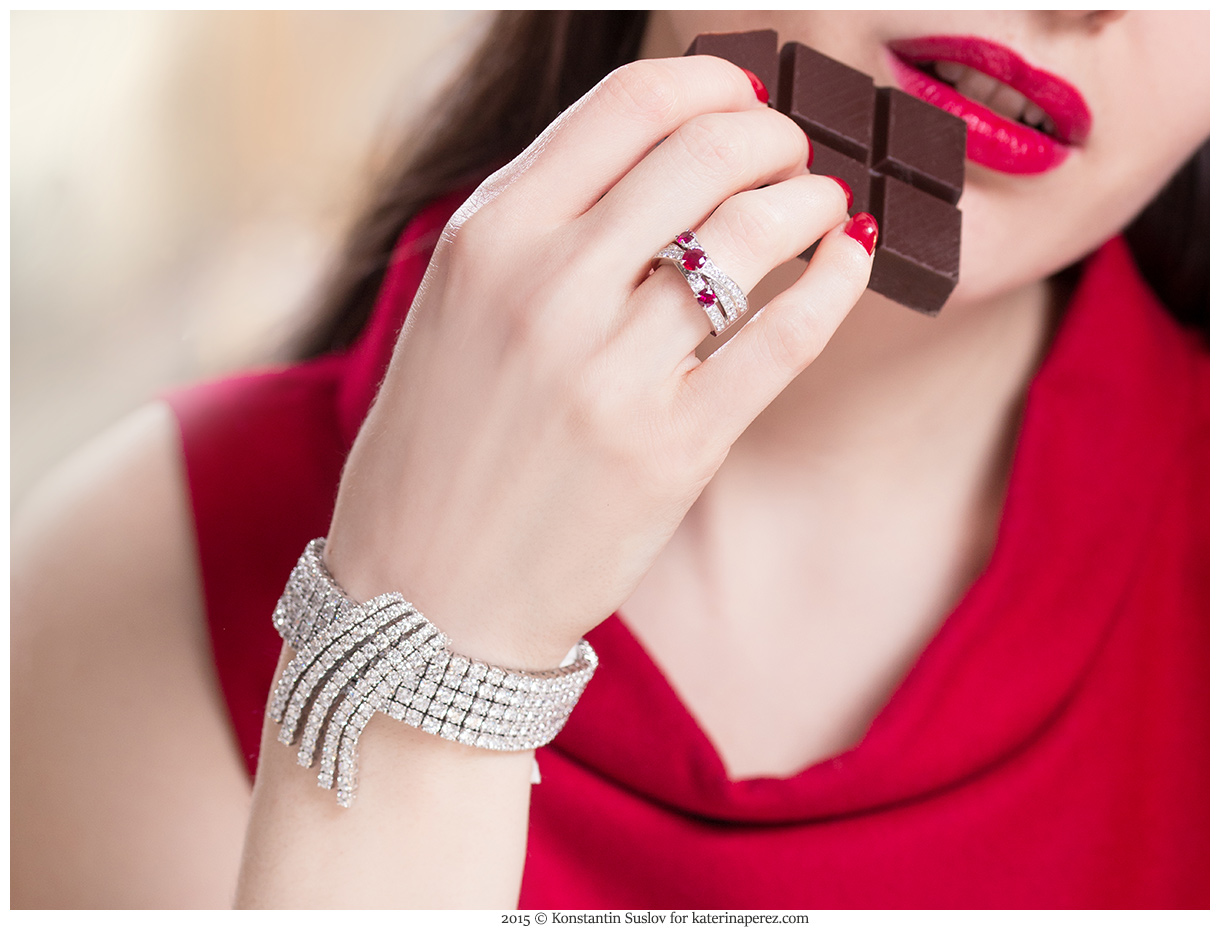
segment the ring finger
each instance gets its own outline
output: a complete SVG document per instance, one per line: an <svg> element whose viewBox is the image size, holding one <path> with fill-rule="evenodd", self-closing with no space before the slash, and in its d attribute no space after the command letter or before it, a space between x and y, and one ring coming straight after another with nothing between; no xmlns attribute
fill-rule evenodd
<svg viewBox="0 0 1220 930"><path fill-rule="evenodd" d="M770 270L802 253L811 244L846 219L847 203L843 188L826 176L803 175L762 188L741 192L727 199L695 232L701 249L747 295ZM710 317L678 269L663 261L631 296L620 337L624 348L634 358L648 357L670 370L680 365L711 332Z"/></svg>

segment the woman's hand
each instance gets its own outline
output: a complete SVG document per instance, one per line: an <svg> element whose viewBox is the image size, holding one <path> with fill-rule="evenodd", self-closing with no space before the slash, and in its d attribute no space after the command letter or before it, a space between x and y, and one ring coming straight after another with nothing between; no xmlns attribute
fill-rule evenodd
<svg viewBox="0 0 1220 930"><path fill-rule="evenodd" d="M637 585L744 428L819 351L866 285L872 258L837 228L846 219L844 191L833 181L806 174L807 141L795 123L758 103L746 74L723 60L696 58L638 62L618 70L558 119L525 153L482 185L451 221L416 297L384 383L345 467L325 558L336 579L359 600L397 589L452 639L454 649L484 661L519 668L554 668L577 639L617 608ZM436 737L377 715L360 741L360 796L350 810L340 809L276 742L276 726L265 725L237 900L243 906L513 907L519 893L527 833L532 752L488 752ZM649 275L653 255L685 228L694 228L711 257L747 291L772 268L824 237L806 273L702 364L694 353L711 326L680 274L666 266Z"/></svg>
<svg viewBox="0 0 1220 930"><path fill-rule="evenodd" d="M525 668L553 667L580 637L616 609L633 591L745 427L819 352L866 286L872 257L840 229L846 218L845 194L835 181L807 174L808 140L791 120L759 102L745 72L717 58L638 61L615 71L561 117L522 155L484 183L451 219L408 317L387 376L351 454L341 482L326 558L337 579L358 599L397 589L452 638L456 650L489 662ZM823 238L806 272L702 364L695 353L710 324L679 273L664 265L649 275L653 255L685 228L694 229L708 254L747 292L769 271Z"/></svg>

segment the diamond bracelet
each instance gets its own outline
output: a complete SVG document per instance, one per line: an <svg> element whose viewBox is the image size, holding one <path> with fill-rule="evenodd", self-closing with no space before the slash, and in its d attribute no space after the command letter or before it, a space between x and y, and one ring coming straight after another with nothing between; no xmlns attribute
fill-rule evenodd
<svg viewBox="0 0 1220 930"><path fill-rule="evenodd" d="M280 725L279 742L299 746L297 760L304 768L319 766L318 786L337 790L338 804L349 808L356 792L357 740L376 711L442 738L485 749L514 751L534 749L551 741L561 730L597 666L597 655L583 638L574 651L575 659L556 669L538 672L510 670L483 663L452 652L449 639L398 592L379 595L360 604L348 596L333 578L322 560L325 538L312 539L293 570L272 616L276 630L295 653L282 673L268 701L268 716Z"/></svg>

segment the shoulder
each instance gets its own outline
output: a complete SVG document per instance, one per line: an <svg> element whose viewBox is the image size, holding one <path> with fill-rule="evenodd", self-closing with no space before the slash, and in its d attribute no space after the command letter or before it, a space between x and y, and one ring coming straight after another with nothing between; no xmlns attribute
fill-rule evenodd
<svg viewBox="0 0 1220 930"><path fill-rule="evenodd" d="M157 403L138 411L75 455L35 490L14 519L12 564L12 789L13 901L16 906L226 906L237 871L249 791L212 670L176 426L167 405Z"/></svg>
<svg viewBox="0 0 1220 930"><path fill-rule="evenodd" d="M41 482L16 514L15 534L21 545L14 549L13 565L21 579L43 576L50 572L69 572L68 577L82 579L72 587L108 583L112 571L124 565L147 577L164 578L166 567L176 568L174 586L189 585L191 576L189 521L183 507L181 472L174 421L167 406L156 402L138 410L85 446ZM155 556L151 565L144 557Z"/></svg>
<svg viewBox="0 0 1220 930"><path fill-rule="evenodd" d="M185 508L175 425L167 406L157 403L142 408L85 446L41 482L19 509L15 520L13 562L15 595L36 599L53 586L56 597L97 595L139 581L148 595L156 588L157 602L178 607L197 607L189 516ZM73 623L84 627L97 620L81 615Z"/></svg>

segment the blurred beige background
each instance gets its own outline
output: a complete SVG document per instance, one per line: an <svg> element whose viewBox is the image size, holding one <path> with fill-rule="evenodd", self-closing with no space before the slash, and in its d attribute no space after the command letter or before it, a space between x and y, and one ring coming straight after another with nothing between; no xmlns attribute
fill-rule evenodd
<svg viewBox="0 0 1220 930"><path fill-rule="evenodd" d="M11 13L11 216L11 495L15 507L40 475L72 450L165 387L260 362L282 345L344 231L357 198L388 149L481 33L487 13L413 12L257 12Z"/></svg>

